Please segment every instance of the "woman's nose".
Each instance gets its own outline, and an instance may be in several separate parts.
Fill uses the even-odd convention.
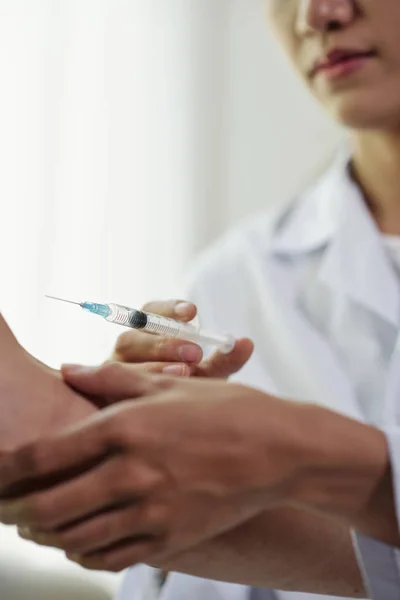
[[[298,10],[296,24],[296,30],[299,35],[306,35],[315,32],[323,32],[335,30],[343,28],[350,24],[354,18],[356,13],[356,8],[354,0],[298,0]]]

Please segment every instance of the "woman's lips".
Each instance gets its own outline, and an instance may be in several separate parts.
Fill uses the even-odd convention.
[[[336,51],[329,54],[325,60],[317,62],[312,72],[312,76],[314,77],[321,74],[328,80],[336,80],[350,75],[358,71],[364,67],[366,63],[376,56],[376,53],[371,51],[365,52],[356,52]]]

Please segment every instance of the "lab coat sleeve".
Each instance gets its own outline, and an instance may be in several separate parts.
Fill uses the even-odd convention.
[[[367,588],[372,600],[400,600],[400,550],[389,546],[376,540],[357,533],[353,533],[356,551]],[[385,429],[391,460],[393,476],[393,484],[395,497],[398,527],[400,528],[400,427],[392,426]]]

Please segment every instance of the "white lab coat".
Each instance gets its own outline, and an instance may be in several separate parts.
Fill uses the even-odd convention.
[[[198,304],[201,323],[218,331],[230,332],[237,337],[248,336],[254,340],[256,349],[251,360],[235,378],[241,382],[293,400],[314,402],[361,421],[364,417],[354,393],[352,384],[329,344],[304,316],[297,304],[299,276],[303,253],[319,246],[333,225],[332,208],[338,196],[349,193],[343,182],[344,164],[342,158],[339,164],[319,181],[294,207],[287,208],[284,213],[300,210],[295,229],[281,227],[283,213],[254,219],[221,240],[201,258],[193,273],[190,297]],[[371,597],[380,600],[400,600],[400,561],[398,552],[380,543],[354,534],[355,547]],[[178,574],[171,574],[160,595],[160,600],[250,600],[250,587],[210,581]],[[400,515],[400,349],[395,351],[391,362],[384,408],[384,428],[389,440]],[[152,572],[146,567],[138,566],[128,573],[120,600],[153,600],[153,596],[146,594],[147,585],[143,581]],[[383,303],[389,314],[400,313],[398,288],[383,288],[384,278],[370,291],[369,302]],[[284,600],[305,600],[309,594],[277,592],[269,596]],[[317,200],[319,208],[310,225],[307,205],[314,206]],[[332,272],[337,286],[343,285],[343,272]],[[375,260],[373,248],[366,260]],[[325,208],[330,205],[329,221]],[[365,222],[366,237],[370,226]],[[315,600],[329,597],[315,595]]]

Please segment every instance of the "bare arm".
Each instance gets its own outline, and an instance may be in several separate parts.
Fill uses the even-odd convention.
[[[63,381],[59,373],[47,367],[35,359],[22,348],[0,314],[0,452],[8,451],[21,445],[40,438],[43,434],[74,422],[95,412],[94,407],[80,395],[72,391]]]
[[[315,406],[305,408],[309,432],[313,437],[311,466],[299,483],[299,488],[294,490],[295,504],[307,506],[309,513],[300,508],[287,508],[268,511],[227,533],[177,556],[161,566],[164,570],[179,571],[203,577],[285,590],[363,598],[366,594],[356,559],[349,531],[350,527],[366,535],[383,541],[393,546],[400,546],[400,539],[394,501],[393,483],[386,441],[382,432]]]
[[[302,474],[291,493],[291,505],[313,511],[338,519],[358,532],[394,547],[400,547],[400,535],[395,506],[393,480],[388,445],[385,434],[378,429],[317,406],[304,405],[301,410],[308,428],[305,432],[309,442]]]
[[[164,570],[182,572],[201,577],[275,589],[360,598],[366,598],[366,593],[356,560],[350,534],[347,528],[330,519],[293,509],[274,509],[261,515],[225,534],[204,543],[191,550],[176,556],[166,564],[156,565]]]

